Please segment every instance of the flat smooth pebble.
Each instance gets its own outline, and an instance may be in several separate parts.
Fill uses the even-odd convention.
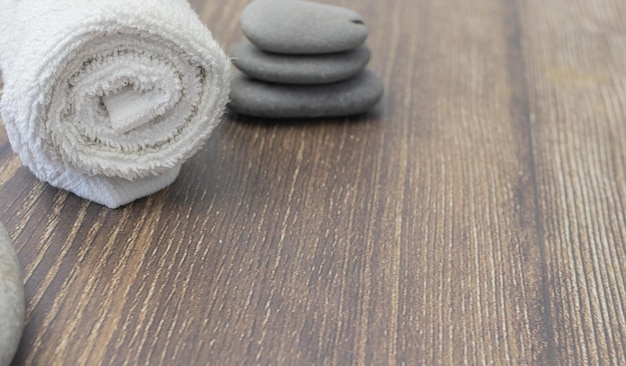
[[[357,13],[346,8],[307,1],[281,0],[256,0],[249,4],[241,13],[240,24],[243,32],[250,41],[261,49],[270,52],[292,54],[320,54],[347,51],[354,49],[365,42],[368,32],[362,17]]]
[[[364,69],[370,60],[371,52],[365,44],[351,51],[321,55],[290,55],[270,53],[263,51],[249,42],[243,42],[234,47],[232,54],[233,62],[242,72],[255,79],[272,82],[291,84],[322,84],[346,80],[356,75]]]
[[[240,74],[234,77],[231,83],[230,108],[239,113],[256,117],[275,118],[303,118],[334,117],[352,115],[364,113],[376,105],[383,95],[383,85],[379,78],[370,70],[365,70],[354,78],[341,82],[329,84],[303,86],[269,83],[255,80]]]
[[[9,235],[4,227],[0,222],[0,366],[9,365],[15,354],[21,337],[24,320],[24,312],[25,306],[21,272],[17,256],[14,250]]]

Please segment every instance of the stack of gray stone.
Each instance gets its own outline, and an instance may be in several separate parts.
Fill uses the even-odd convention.
[[[241,14],[240,25],[249,42],[239,43],[232,51],[233,63],[243,72],[234,77],[231,85],[230,108],[241,114],[271,118],[307,118],[345,116],[364,113],[378,103],[383,93],[383,87],[379,78],[366,67],[370,60],[370,50],[365,44],[368,31],[361,16],[353,11],[340,7],[299,0],[256,0],[249,4]]]

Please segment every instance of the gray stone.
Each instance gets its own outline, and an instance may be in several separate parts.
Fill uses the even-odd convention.
[[[256,117],[277,118],[304,118],[331,117],[361,114],[372,108],[381,99],[383,92],[383,85],[379,78],[371,71],[365,70],[354,78],[336,83],[317,85],[292,85],[269,83],[255,80],[240,74],[234,77],[231,84],[230,108],[239,113]]]
[[[322,84],[345,80],[354,76],[363,70],[369,61],[371,56],[369,48],[365,45],[359,46],[356,50],[320,55],[290,55],[265,52],[247,41],[237,45],[232,51],[233,63],[243,72],[253,78],[265,81],[292,84]]]
[[[352,50],[364,43],[367,37],[367,29],[361,16],[355,12],[345,8],[307,1],[295,0],[256,0],[249,4],[241,13],[240,24],[243,32],[250,41],[263,50],[270,52],[293,54],[320,54]]]
[[[21,272],[17,256],[14,250],[9,235],[4,227],[0,222],[0,366],[8,365],[13,358],[18,346],[23,328],[25,303]]]

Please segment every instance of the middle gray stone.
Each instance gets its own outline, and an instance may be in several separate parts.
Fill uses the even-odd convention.
[[[243,42],[234,47],[232,53],[233,63],[243,72],[249,76],[256,79],[271,82],[290,84],[323,84],[346,80],[356,75],[364,69],[370,60],[371,53],[368,47],[363,45],[352,51],[319,55],[293,55],[270,53],[263,51],[249,42]]]

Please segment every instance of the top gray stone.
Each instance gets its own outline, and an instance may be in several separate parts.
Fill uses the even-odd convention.
[[[258,47],[265,51],[288,54],[320,54],[346,51],[354,49],[364,43],[367,37],[367,29],[361,16],[355,12],[345,8],[329,5],[300,0],[256,0],[249,4],[242,12],[240,20],[241,28],[248,39]]]
[[[24,319],[24,312],[25,306],[21,272],[17,256],[14,250],[9,235],[4,227],[0,222],[0,366],[9,365],[17,349],[21,336]]]

